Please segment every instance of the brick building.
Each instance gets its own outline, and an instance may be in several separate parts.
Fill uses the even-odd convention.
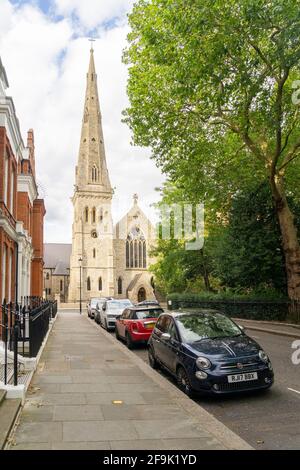
[[[20,301],[23,296],[37,295],[42,296],[43,288],[43,221],[45,213],[44,201],[38,198],[38,191],[35,176],[35,158],[33,129],[28,131],[27,143],[25,147],[22,137],[12,97],[7,96],[6,91],[9,85],[4,67],[0,58],[0,305],[5,301]]]

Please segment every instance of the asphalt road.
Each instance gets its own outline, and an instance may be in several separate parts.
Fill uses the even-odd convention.
[[[196,402],[246,441],[256,449],[300,449],[300,365],[293,365],[291,358],[293,350],[291,346],[293,338],[246,330],[247,334],[255,339],[265,349],[272,361],[275,374],[275,383],[269,391],[244,395],[240,394],[233,397],[207,397],[194,400]],[[146,362],[148,362],[146,347],[138,346],[132,351]],[[174,381],[167,372],[160,372],[169,380]]]

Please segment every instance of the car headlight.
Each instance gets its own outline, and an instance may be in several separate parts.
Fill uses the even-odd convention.
[[[260,350],[259,353],[259,358],[265,363],[267,363],[269,359],[267,354],[262,350]]]
[[[208,358],[202,357],[198,357],[196,361],[196,365],[201,369],[207,369],[211,367],[211,363]]]

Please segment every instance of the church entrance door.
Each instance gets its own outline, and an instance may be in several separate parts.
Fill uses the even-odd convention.
[[[146,300],[146,292],[144,288],[142,287],[141,287],[138,292],[138,302],[142,302]]]

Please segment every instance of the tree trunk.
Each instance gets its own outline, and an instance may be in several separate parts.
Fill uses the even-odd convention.
[[[297,234],[297,228],[294,221],[294,216],[289,207],[286,197],[284,188],[283,179],[275,176],[273,179],[271,176],[270,180],[275,206],[281,232],[283,249],[287,275],[287,287],[289,298],[293,300],[300,300],[300,249],[299,240]]]
[[[211,290],[209,274],[206,268],[205,264],[203,264],[203,277],[205,285],[205,287],[206,291],[210,292]]]

